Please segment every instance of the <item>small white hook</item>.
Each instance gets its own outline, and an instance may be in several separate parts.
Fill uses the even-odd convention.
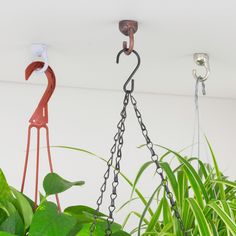
[[[204,66],[204,67],[206,71],[205,75],[204,76],[198,75],[197,76],[197,72],[196,69],[193,69],[192,72],[193,76],[195,79],[199,79],[202,82],[206,81],[208,78],[210,73],[209,58],[208,54],[204,53],[194,53],[193,58],[196,64],[200,66]]]
[[[43,59],[44,64],[43,68],[42,68],[38,70],[36,70],[36,73],[44,73],[47,69],[49,65],[48,62],[47,49],[47,45],[43,44],[39,44],[39,43],[37,44],[32,44],[31,48],[32,52],[35,57],[39,57]]]

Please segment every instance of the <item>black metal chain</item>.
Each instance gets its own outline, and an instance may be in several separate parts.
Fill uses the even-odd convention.
[[[129,93],[126,93],[125,96],[124,105],[123,109],[121,113],[121,117],[122,117],[121,121],[118,125],[121,131],[119,137],[119,139],[117,147],[117,153],[115,166],[114,171],[114,178],[112,184],[112,192],[110,195],[111,203],[110,201],[110,206],[108,207],[109,211],[109,215],[107,219],[107,223],[108,223],[106,231],[106,236],[111,236],[112,232],[112,230],[111,228],[114,221],[114,219],[113,214],[116,208],[115,205],[115,201],[117,197],[117,187],[119,184],[120,164],[120,162],[122,158],[123,137],[123,136],[125,129],[125,121],[127,116],[126,109],[127,106],[129,102]]]
[[[104,175],[104,181],[100,189],[100,195],[97,201],[97,207],[96,211],[94,215],[94,220],[90,228],[90,236],[92,236],[95,230],[98,216],[97,216],[103,201],[103,197],[107,187],[107,181],[109,178],[110,174],[110,170],[112,166],[114,157],[114,154],[117,153],[115,168],[114,173],[114,180],[112,184],[113,188],[112,193],[110,196],[111,200],[111,204],[109,207],[109,215],[107,219],[108,224],[108,228],[106,230],[106,236],[110,236],[112,233],[111,227],[113,222],[114,222],[113,213],[115,210],[115,200],[117,197],[116,189],[118,185],[118,176],[120,172],[120,162],[122,155],[121,149],[123,145],[123,135],[125,130],[125,126],[124,124],[126,117],[126,108],[129,102],[129,93],[126,93],[123,102],[123,108],[120,114],[121,115],[121,119],[118,124],[117,126],[118,130],[114,137],[115,142],[112,147],[110,151],[111,155],[110,159],[107,162],[107,169]]]
[[[153,147],[153,144],[148,134],[147,128],[143,122],[142,116],[140,112],[137,107],[137,102],[133,95],[131,94],[130,93],[131,102],[133,106],[135,113],[141,128],[142,132],[143,135],[146,141],[146,145],[148,148],[151,154],[151,158],[153,162],[156,166],[156,173],[160,176],[161,180],[161,184],[163,187],[165,191],[166,195],[169,200],[171,207],[172,211],[173,211],[175,216],[179,223],[182,231],[184,234],[185,230],[184,224],[181,217],[175,200],[173,194],[170,190],[169,188],[167,179],[164,176],[164,171],[159,162],[159,158],[155,151]]]
[[[134,82],[135,81],[131,80],[133,76],[137,70],[140,64],[140,58],[138,53],[133,50],[132,52],[137,56],[138,62],[137,66],[128,79],[124,86],[125,96],[123,102],[123,108],[120,114],[121,118],[117,126],[118,130],[114,137],[115,142],[110,151],[111,155],[110,159],[107,162],[107,169],[104,175],[104,181],[100,189],[100,195],[97,201],[97,207],[96,211],[94,215],[94,221],[90,228],[90,236],[92,236],[95,230],[99,211],[103,201],[103,197],[107,187],[107,181],[110,175],[110,170],[113,164],[114,156],[116,154],[114,170],[114,178],[112,184],[112,193],[110,194],[110,198],[111,202],[108,208],[109,212],[107,219],[107,228],[105,231],[105,236],[112,236],[112,225],[114,221],[113,214],[116,208],[115,203],[117,196],[117,186],[119,185],[120,163],[122,157],[123,137],[125,130],[125,122],[127,115],[126,109],[130,99],[141,128],[142,133],[146,141],[146,144],[151,154],[151,158],[153,162],[156,166],[156,173],[160,176],[161,180],[161,184],[163,187],[167,197],[168,198],[173,212],[180,225],[180,227],[184,235],[186,235],[185,230],[184,224],[181,217],[175,200],[173,194],[169,189],[168,182],[164,175],[164,171],[159,162],[159,156],[154,152],[153,144],[149,137],[147,129],[143,122],[141,114],[137,107],[137,102],[132,94],[134,89]],[[132,82],[132,86],[130,90],[126,88],[128,81]],[[119,62],[119,58],[121,54],[125,50],[121,50],[117,56],[117,63]]]

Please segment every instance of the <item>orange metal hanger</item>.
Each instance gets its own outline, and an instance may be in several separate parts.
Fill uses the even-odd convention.
[[[55,89],[56,84],[56,80],[55,75],[53,71],[49,65],[44,73],[45,73],[48,80],[48,84],[46,89],[36,109],[31,117],[29,121],[28,133],[28,137],[26,153],[22,182],[21,189],[22,194],[24,189],[28,163],[29,153],[31,138],[31,132],[32,128],[36,128],[37,132],[37,140],[36,169],[35,192],[35,199],[34,197],[35,208],[37,207],[38,195],[39,169],[40,146],[40,129],[44,128],[46,131],[46,138],[48,158],[50,171],[52,174],[53,168],[50,149],[49,134],[49,130],[47,125],[48,121],[48,103]],[[28,80],[33,72],[43,68],[45,62],[37,61],[32,63],[26,68],[25,73],[25,79]],[[58,209],[60,212],[61,210],[59,199],[56,193],[56,198]]]

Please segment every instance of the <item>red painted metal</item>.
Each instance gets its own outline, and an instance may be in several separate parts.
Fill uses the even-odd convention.
[[[130,55],[132,53],[134,46],[134,34],[137,32],[138,28],[138,23],[137,21],[129,20],[123,20],[119,22],[119,28],[122,33],[127,36],[129,36],[129,48],[126,41],[123,42],[123,49],[125,49],[124,53],[127,55]]]
[[[47,125],[48,121],[48,103],[55,89],[56,84],[56,80],[55,75],[51,67],[48,67],[45,73],[48,81],[48,85],[36,109],[31,117],[29,121],[28,134],[28,139],[27,144],[25,161],[23,175],[21,189],[22,194],[24,189],[27,170],[29,154],[31,138],[31,132],[32,128],[36,128],[37,132],[37,140],[36,163],[36,172],[35,177],[36,175],[35,184],[35,199],[34,197],[35,208],[37,207],[38,197],[39,168],[40,150],[40,131],[43,127],[46,131],[46,136],[47,150],[50,172],[53,173],[53,168],[50,149],[49,134],[49,130]],[[43,68],[44,64],[45,63],[38,61],[32,63],[26,68],[25,73],[25,79],[28,80],[33,72],[36,70]],[[57,193],[56,198],[58,209],[60,212],[61,210],[60,202]]]

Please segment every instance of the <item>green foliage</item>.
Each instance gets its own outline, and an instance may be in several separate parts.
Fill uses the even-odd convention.
[[[9,187],[5,177],[1,169],[0,170],[0,184],[1,182],[0,187],[0,200],[12,201],[13,199],[12,193],[11,192],[10,187]]]
[[[41,235],[49,236],[53,235],[62,236],[67,235],[76,224],[76,219],[71,216],[68,215],[63,213],[59,213],[57,207],[54,203],[45,201],[37,208],[37,211],[35,212],[29,232],[29,236],[43,236]]]
[[[103,213],[97,212],[93,209],[87,206],[84,206],[78,205],[76,206],[72,206],[65,209],[64,212],[71,215],[72,216],[76,218],[78,223],[83,223],[81,224],[88,223],[89,223],[93,222],[94,218],[94,214],[95,214],[100,218],[106,217]]]
[[[179,153],[167,148],[159,146],[167,152],[159,158],[160,164],[164,171],[170,187],[172,190],[178,208],[185,227],[185,235],[194,236],[232,236],[236,235],[236,182],[228,180],[221,172],[212,148],[208,140],[207,143],[212,157],[213,167],[208,163],[203,163],[199,158],[187,157],[183,156]],[[154,192],[147,200],[138,186],[143,174],[149,167],[153,165],[151,161],[142,164],[133,182],[122,172],[120,173],[123,178],[132,189],[130,198],[120,207],[119,212],[133,201],[140,201],[144,207],[143,212],[132,211],[124,218],[123,229],[130,220],[132,215],[136,216],[139,220],[139,224],[135,228],[130,231],[130,235],[161,236],[184,236],[181,230],[178,222],[173,215],[165,194],[160,186],[154,186]],[[89,151],[73,147],[63,146],[57,146],[57,148],[64,148],[80,152],[89,155],[105,162],[106,160]],[[173,162],[173,158],[177,161],[173,167],[169,164]],[[171,156],[171,160],[169,163],[165,160]],[[145,146],[144,144],[140,148]]]
[[[17,235],[22,236],[26,233],[29,226],[31,222],[32,216],[32,210],[29,203],[25,200],[22,194],[15,190],[12,190],[8,184],[3,173],[1,169],[0,170],[0,231],[0,235],[7,235],[8,232],[10,236],[11,235]]]
[[[187,235],[196,236],[219,236],[217,235],[227,236],[236,235],[236,183],[227,179],[220,170],[211,146],[207,139],[208,146],[212,156],[213,166],[203,163],[197,158],[188,158],[183,156],[179,153],[164,147],[166,153],[160,159],[160,164],[164,170],[166,177],[173,192],[176,202],[178,208],[185,227],[185,231]],[[184,235],[180,228],[178,223],[174,216],[168,203],[164,191],[156,191],[156,189],[150,198],[139,218],[139,225],[130,232],[138,232],[138,235],[177,235],[181,236]],[[150,167],[150,161],[143,164],[136,176],[132,192],[142,178],[142,174]],[[177,166],[170,167],[170,164],[164,160],[171,155],[173,162],[173,158],[178,162]],[[157,205],[153,196],[158,199]],[[149,208],[154,213],[150,214]]]
[[[15,236],[17,235],[13,234],[6,232],[0,231],[0,236]]]
[[[57,174],[55,173],[50,173],[44,178],[43,185],[44,189],[47,196],[54,194],[63,192],[74,186],[81,186],[85,184],[85,182],[83,181],[79,181],[71,182],[67,180],[64,179]]]
[[[232,236],[236,235],[236,182],[230,180],[221,173],[212,148],[208,140],[207,141],[212,158],[213,166],[208,163],[204,164],[200,159],[181,155],[182,154],[161,146],[167,152],[159,158],[160,164],[163,169],[170,188],[176,201],[176,205],[178,209],[185,228],[185,235],[194,236]],[[66,207],[63,212],[59,212],[55,204],[47,200],[48,196],[54,194],[63,192],[74,186],[81,186],[85,183],[81,181],[72,182],[64,179],[55,173],[48,174],[43,181],[43,185],[45,192],[45,196],[40,195],[41,203],[34,212],[33,207],[33,201],[15,189],[9,186],[2,171],[0,169],[0,236],[85,236],[90,235],[90,229],[91,225],[94,221],[94,214],[97,214],[97,222],[95,231],[93,236],[104,236],[107,225],[106,215],[87,206],[79,205]],[[119,173],[131,188],[131,193],[130,198],[120,207],[119,211],[134,201],[140,201],[143,206],[143,212],[138,212],[133,210],[124,218],[124,222],[121,226],[115,222],[112,226],[112,236],[126,236],[131,235],[154,236],[183,236],[179,223],[174,216],[170,206],[169,201],[161,185],[154,186],[152,194],[147,199],[139,188],[138,188],[143,175],[153,164],[150,160],[141,166],[133,182],[123,173]],[[131,215],[137,217],[140,223],[128,233],[123,230],[131,219]],[[105,162],[106,160],[89,151],[72,147],[60,147],[85,153]],[[171,161],[168,159],[171,155]]]
[[[31,206],[27,199],[20,193],[15,189],[13,188],[11,188],[12,192],[16,198],[16,205],[18,210],[21,214],[24,222],[25,229],[29,228],[30,225],[33,217],[33,211]]]
[[[67,207],[63,212],[59,212],[57,207],[54,203],[47,201],[47,197],[50,195],[63,192],[74,186],[80,186],[84,184],[84,181],[78,181],[72,182],[64,179],[55,173],[50,173],[44,178],[43,185],[46,196],[40,195],[41,203],[34,212],[33,208],[34,206],[33,201],[18,191],[14,188],[9,186],[2,171],[0,169],[0,236],[47,236],[78,236],[89,235],[90,227],[94,220],[94,214],[96,213],[98,217],[94,236],[104,236],[107,222],[106,219],[106,215],[95,210],[87,206],[82,206],[80,205]],[[118,224],[114,223],[112,227],[113,232],[112,236],[127,236],[128,234],[122,230],[122,226]]]

